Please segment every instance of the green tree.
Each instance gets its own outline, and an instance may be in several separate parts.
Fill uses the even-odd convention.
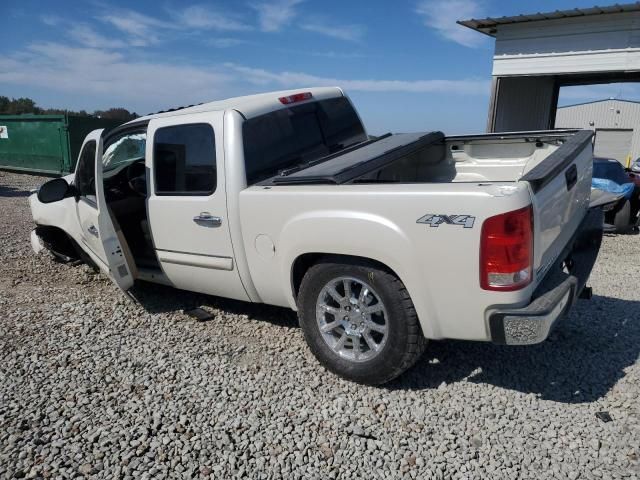
[[[0,113],[4,113],[7,112],[11,99],[5,96],[0,96]]]
[[[135,112],[133,113],[129,112],[126,108],[118,107],[120,108],[112,108],[104,111],[100,110],[94,111],[93,116],[100,117],[98,118],[112,119],[124,121],[128,121],[137,118],[138,116]]]
[[[0,96],[0,114],[66,114],[80,116],[92,116],[102,118],[119,120],[125,122],[139,117],[134,111],[133,113],[122,107],[112,108],[105,110],[97,110],[91,114],[84,110],[74,111],[65,109],[53,108],[43,109],[37,106],[36,102],[29,98],[24,97],[20,98],[10,98],[6,96]]]
[[[13,114],[40,113],[41,109],[37,107],[35,101],[31,100],[33,99],[23,97],[18,99],[5,97],[0,97],[0,113]]]

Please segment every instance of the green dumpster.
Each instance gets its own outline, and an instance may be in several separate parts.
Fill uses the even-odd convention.
[[[90,131],[101,128],[110,129],[122,123],[118,120],[103,119],[83,116],[23,114],[24,115],[0,115],[0,169],[21,171],[51,175],[60,175],[73,172],[84,138]]]

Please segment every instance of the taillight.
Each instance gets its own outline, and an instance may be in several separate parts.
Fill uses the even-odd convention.
[[[529,284],[532,279],[533,247],[533,218],[531,205],[521,209],[490,217],[484,221],[481,231],[480,254],[480,286],[486,290],[511,291],[520,289]]]
[[[283,97],[280,97],[279,100],[281,103],[286,105],[302,101],[307,100],[312,98],[312,92],[304,92],[302,93],[298,93]]]

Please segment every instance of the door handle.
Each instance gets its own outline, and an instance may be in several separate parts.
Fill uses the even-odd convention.
[[[93,225],[92,225],[88,227],[87,230],[90,234],[96,237],[99,237],[98,229]]]
[[[209,212],[202,212],[198,215],[193,217],[193,221],[199,224],[205,224],[209,226],[216,227],[221,226],[222,222],[222,218],[220,217],[211,215]]]

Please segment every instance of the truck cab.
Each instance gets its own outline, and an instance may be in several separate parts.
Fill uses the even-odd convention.
[[[292,162],[315,159],[367,139],[364,127],[351,103],[340,89],[314,89],[313,102],[297,112],[291,131],[274,131],[265,112],[288,116],[287,102],[300,102],[287,91],[210,103],[151,115],[130,122],[110,131],[96,130],[86,137],[80,152],[74,175],[64,178],[71,183],[72,194],[65,203],[48,206],[65,218],[66,230],[74,232],[73,239],[97,266],[126,291],[136,279],[166,283],[183,289],[249,301],[258,297],[248,293],[242,282],[240,270],[247,272],[246,262],[234,255],[231,231],[240,227],[227,214],[230,208],[238,209],[237,195],[246,187],[272,175]],[[243,131],[251,141],[238,143]],[[76,215],[68,215],[68,209],[75,210]],[[242,244],[235,246],[242,254]]]

